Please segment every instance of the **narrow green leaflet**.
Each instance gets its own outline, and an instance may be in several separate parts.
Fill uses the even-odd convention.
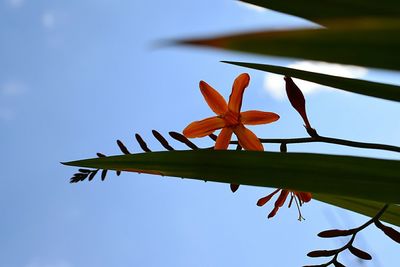
[[[320,24],[329,26],[329,20],[346,19],[373,18],[400,18],[400,1],[396,0],[383,0],[379,1],[373,0],[349,0],[345,1],[341,0],[284,0],[241,0],[241,1],[280,12],[300,17],[316,22]]]
[[[222,62],[249,68],[288,76],[332,87],[346,91],[366,95],[389,100],[400,101],[400,86],[380,83],[357,79],[346,78],[338,76],[329,75],[289,68],[271,65],[251,63],[242,62],[222,61]]]
[[[367,21],[361,24],[353,23],[345,23],[331,29],[312,29],[267,31],[237,34],[208,38],[181,40],[177,42],[180,44],[186,44],[200,46],[205,46],[223,49],[266,55],[322,61],[370,67],[396,70],[400,70],[400,60],[398,60],[398,50],[400,46],[400,20],[392,21]]]
[[[375,216],[378,211],[385,205],[385,203],[367,200],[361,199],[357,199],[348,197],[327,195],[321,194],[313,194],[313,198],[326,203],[330,204],[349,210],[371,217]],[[392,224],[400,227],[400,206],[394,204],[389,206],[387,210],[381,218],[381,220]]]
[[[268,187],[288,188],[294,190],[325,194],[346,196],[388,203],[400,203],[400,161],[344,156],[304,153],[288,153],[245,151],[228,151],[199,150],[195,151],[179,151],[155,152],[90,159],[64,163],[65,165],[94,168],[141,172],[219,182]]]

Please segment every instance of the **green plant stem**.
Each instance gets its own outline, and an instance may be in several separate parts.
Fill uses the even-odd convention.
[[[285,139],[259,139],[263,143],[287,143],[285,144],[293,143],[291,144],[297,143],[301,143],[320,142],[347,146],[363,148],[368,149],[373,149],[386,150],[396,152],[400,152],[400,147],[389,145],[382,144],[372,143],[359,142],[341,139],[321,136],[316,137],[297,138]]]
[[[346,146],[362,148],[369,149],[374,149],[390,151],[395,152],[400,152],[400,147],[391,145],[380,144],[376,143],[369,143],[352,141],[343,139],[333,138],[321,136],[315,137],[293,138],[284,139],[280,138],[260,138],[261,143],[277,143],[292,144],[305,143],[320,142],[325,143],[336,144]],[[231,141],[230,144],[238,144],[238,141]],[[211,138],[215,140],[217,136],[213,135],[210,135]]]

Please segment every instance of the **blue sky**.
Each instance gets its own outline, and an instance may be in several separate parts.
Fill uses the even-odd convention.
[[[198,91],[198,80],[205,80],[228,97],[233,79],[241,72],[248,71],[253,79],[244,97],[243,110],[256,109],[276,112],[282,116],[278,123],[251,128],[261,137],[305,137],[301,119],[285,99],[276,98],[265,87],[269,78],[263,73],[223,64],[219,60],[232,60],[284,65],[300,64],[292,60],[241,54],[214,50],[179,46],[158,48],[160,40],[266,28],[314,26],[305,21],[273,12],[256,10],[230,0],[184,1],[132,1],[98,0],[86,1],[0,0],[0,84],[1,173],[0,180],[0,267],[211,266],[296,266],[318,262],[304,256],[311,250],[339,246],[336,241],[318,239],[315,234],[324,229],[357,226],[367,218],[313,201],[302,209],[307,221],[298,223],[296,209],[282,209],[273,220],[266,219],[272,204],[259,208],[254,203],[272,189],[242,187],[233,195],[227,185],[136,174],[109,175],[105,183],[98,180],[70,185],[69,179],[76,169],[61,166],[58,162],[95,156],[96,152],[120,154],[114,140],[121,138],[131,151],[140,151],[133,134],[139,132],[154,151],[162,149],[150,134],[153,128],[164,134],[171,130],[180,131],[190,122],[213,115]],[[392,120],[400,115],[399,105],[393,102],[329,90],[316,90],[307,96],[309,117],[314,127],[323,135],[362,141],[400,145],[400,122]],[[375,229],[368,229],[358,241],[360,246],[373,254],[375,261],[361,265],[348,255],[342,261],[353,266],[391,266],[400,260],[398,246]],[[289,151],[300,151],[343,154],[399,159],[395,153],[362,150],[319,144],[289,146]],[[370,70],[363,74],[364,78],[400,84],[399,73]],[[208,140],[196,140],[197,144],[212,145]],[[268,145],[265,150],[277,151],[278,146]]]

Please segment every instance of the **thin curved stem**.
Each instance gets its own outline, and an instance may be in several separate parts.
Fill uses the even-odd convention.
[[[289,143],[299,143],[320,142],[342,145],[347,146],[363,148],[369,149],[373,149],[386,150],[396,152],[400,152],[400,147],[389,145],[374,143],[359,142],[342,139],[326,137],[322,136],[317,136],[319,137],[300,138],[286,139],[260,139],[263,144],[263,142],[268,143],[274,143],[272,142],[280,143],[284,142],[288,144]]]
[[[374,149],[390,151],[395,152],[400,152],[400,147],[396,146],[383,144],[373,143],[359,142],[342,139],[326,137],[322,136],[317,136],[315,137],[293,138],[284,139],[282,138],[260,138],[261,143],[279,143],[292,144],[307,143],[320,142],[325,143],[336,144],[346,146],[362,148],[369,149]],[[238,144],[238,141],[231,141],[230,144]],[[213,135],[210,135],[210,138],[214,139],[217,136]]]

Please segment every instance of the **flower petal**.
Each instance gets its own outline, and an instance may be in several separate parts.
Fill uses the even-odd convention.
[[[225,124],[224,120],[218,117],[212,117],[201,120],[193,122],[186,127],[183,131],[183,135],[188,138],[201,137],[206,136],[214,132],[215,130],[223,128]]]
[[[312,194],[308,192],[295,192],[295,193],[299,198],[302,202],[309,202],[312,198]]]
[[[273,210],[269,213],[268,218],[270,218],[274,217],[279,209],[280,208],[275,206]]]
[[[250,77],[247,73],[243,73],[238,76],[233,83],[232,92],[229,98],[229,101],[228,106],[229,110],[235,113],[239,113],[241,108],[242,103],[242,99],[245,88],[249,85]]]
[[[225,150],[228,148],[231,137],[233,132],[232,128],[228,128],[226,127],[224,128],[223,128],[217,138],[214,148],[216,150]]]
[[[289,193],[289,190],[287,190],[283,189],[280,194],[278,198],[275,203],[275,206],[280,207],[282,207]]]
[[[264,150],[263,146],[257,136],[251,131],[245,127],[241,124],[233,129],[239,141],[239,144],[246,150],[251,150],[262,151]]]
[[[272,210],[268,216],[268,218],[272,218],[276,214],[280,207],[282,207],[289,193],[289,191],[287,190],[282,190],[278,198],[275,203],[274,209]]]
[[[265,124],[273,122],[278,120],[281,117],[277,114],[272,112],[266,112],[254,110],[250,110],[250,111],[241,112],[240,114],[241,122],[244,124],[252,125]]]
[[[218,91],[217,91],[204,81],[200,81],[199,86],[202,94],[210,108],[218,115],[220,115],[224,113],[228,110],[228,106],[224,98],[220,95]]]
[[[257,202],[257,206],[262,206],[266,204],[273,196],[281,190],[282,189],[277,188],[279,189],[276,189],[275,191],[264,197],[259,199]]]

